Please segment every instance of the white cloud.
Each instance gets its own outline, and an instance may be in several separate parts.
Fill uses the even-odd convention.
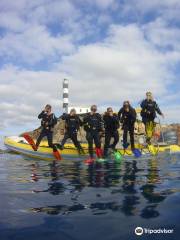
[[[8,0],[1,0],[0,3],[0,7],[1,11],[22,11],[27,5],[28,0],[18,0],[14,1]]]
[[[167,22],[165,21],[161,18],[157,18],[154,22],[150,22],[150,23],[145,25],[144,30],[147,31],[147,34],[150,41],[157,46],[163,48],[161,47],[167,48],[167,52],[168,51],[170,47],[174,49],[170,49],[171,51],[174,50],[180,50],[180,30],[178,27],[174,26],[169,27]]]
[[[0,13],[1,21],[0,26],[8,30],[12,30],[23,31],[25,25],[29,27],[32,25],[47,25],[53,23],[58,23],[60,27],[63,22],[70,18],[74,20],[78,18],[80,13],[78,9],[73,5],[73,1],[67,0],[55,0],[51,1],[47,0],[42,0],[30,1],[26,0],[8,1],[1,0],[0,3]]]
[[[5,36],[0,39],[0,56],[4,56],[8,59],[15,60],[18,55],[19,60],[27,63],[34,64],[48,57],[57,57],[61,54],[66,54],[74,50],[74,46],[70,35],[59,35],[54,37],[50,34],[45,27],[40,26],[36,25],[32,25],[31,28],[26,29],[23,33],[13,34],[15,33],[9,33]]]
[[[178,19],[179,0],[150,1],[146,0],[124,2],[124,13],[120,1],[110,0],[97,0],[93,1],[71,0],[54,1],[44,0],[31,1],[25,0],[18,0],[13,2],[9,0],[0,0],[0,15],[1,19],[0,26],[5,30],[0,38],[0,57],[9,63],[14,62],[18,65],[22,62],[30,65],[32,70],[28,70],[23,67],[17,67],[12,65],[6,65],[0,69],[0,110],[3,117],[0,122],[0,126],[20,125],[25,127],[31,125],[35,127],[39,124],[37,118],[38,113],[46,103],[52,104],[56,112],[60,113],[62,100],[61,95],[61,81],[65,77],[70,79],[70,100],[72,104],[88,105],[96,102],[102,111],[111,104],[117,110],[125,99],[131,100],[134,105],[143,98],[146,91],[151,90],[159,100],[167,117],[166,121],[178,121],[180,115],[175,112],[178,107],[178,96],[180,89],[175,69],[180,60],[180,32],[178,27],[170,26],[168,21],[172,18],[174,12],[175,19]],[[130,16],[137,13],[137,20],[147,13],[154,12],[156,16],[154,21],[144,24],[135,23],[131,24],[111,24],[114,20],[112,12],[118,8],[122,18],[126,12]],[[34,67],[38,64],[38,70],[44,60],[48,66],[48,70],[36,71]],[[103,37],[99,35],[101,31],[105,31]],[[172,106],[176,101],[176,107]],[[91,41],[93,35],[93,43]]]
[[[24,69],[18,69],[11,66],[7,66],[7,67],[0,71],[0,88],[1,92],[0,97],[0,110],[2,115],[1,122],[2,125],[10,126],[14,123],[14,126],[20,126],[24,125],[24,129],[28,124],[32,124],[34,128],[40,125],[37,119],[37,114],[41,111],[45,104],[49,103],[53,105],[55,111],[60,115],[62,100],[61,96],[62,92],[61,86],[63,77],[66,77],[62,73],[54,72],[39,71],[39,72],[23,70]]]
[[[105,9],[112,6],[113,5],[115,1],[113,0],[96,0],[94,1],[97,5],[98,6],[101,8]]]
[[[78,8],[74,6],[72,1],[68,0],[64,0],[60,1],[56,0],[52,1],[46,0],[44,1],[40,0],[34,1],[20,0],[16,3],[1,1],[0,4],[0,27],[4,29],[3,33],[0,37],[0,56],[3,57],[6,62],[16,61],[17,57],[19,62],[34,65],[43,61],[47,62],[53,59],[56,61],[63,54],[68,54],[74,52],[75,42],[83,38],[93,34],[93,29],[89,22],[93,19],[90,15],[84,16]]]
[[[49,1],[44,4],[42,4],[35,8],[33,12],[32,10],[28,16],[28,18],[33,22],[40,23],[46,23],[59,22],[60,25],[60,22],[65,20],[71,16],[72,19],[76,19],[79,15],[79,10],[74,7],[73,2],[71,4],[71,2],[67,0],[63,0],[59,1],[55,0],[56,1]]]
[[[161,17],[169,21],[169,20],[173,22],[177,19],[179,20],[180,2],[179,0],[162,0],[164,1],[158,0],[150,0],[152,1],[146,0],[132,0],[130,1],[126,1],[126,3],[122,5],[122,9],[123,9],[122,13],[126,16],[134,16],[137,22],[138,21],[144,21],[144,17],[148,16],[148,19],[151,20],[154,18]]]
[[[16,13],[12,12],[1,12],[0,15],[1,20],[0,23],[0,27],[7,29],[11,31],[15,31],[15,32],[24,30],[27,26],[27,22],[26,24]]]
[[[172,7],[177,8],[175,7],[180,7],[180,3],[179,0],[162,0],[164,1],[156,0],[151,0],[153,1],[145,0],[138,0],[140,1],[133,0],[134,4],[134,6],[137,6],[139,10],[145,11],[144,10],[148,11],[156,8],[156,10],[160,10],[161,12],[162,8],[167,7],[167,8]]]
[[[164,107],[163,109],[165,114],[165,119],[163,120],[161,119],[162,124],[163,122],[168,123],[166,122],[173,123],[171,122],[175,123],[179,123],[180,121],[180,117],[179,119],[180,113],[180,104],[176,105],[178,104],[172,104],[174,105]]]
[[[149,25],[141,27],[135,24],[125,26],[119,25],[112,25],[105,40],[101,42],[79,47],[77,51],[63,58],[61,63],[54,65],[54,69],[50,71],[30,71],[10,66],[4,67],[0,72],[1,93],[0,98],[1,104],[0,109],[4,117],[3,120],[8,124],[14,122],[21,124],[24,122],[38,124],[37,119],[37,115],[43,106],[48,102],[54,106],[56,111],[61,112],[62,96],[61,82],[64,77],[70,78],[70,100],[72,104],[89,105],[96,102],[104,111],[106,106],[113,105],[117,110],[121,105],[123,100],[128,99],[134,104],[141,100],[147,90],[151,90],[155,95],[155,97],[168,100],[169,86],[174,85],[174,73],[168,68],[169,58],[175,64],[178,58],[173,58],[170,52],[167,54],[158,50],[152,41],[148,41],[147,34],[151,34],[151,25],[147,31]],[[177,120],[176,114],[169,113],[167,120]]]
[[[143,30],[136,25],[122,26],[113,25],[111,28],[110,34],[104,42],[80,47],[77,53],[63,58],[64,62],[64,70],[68,71],[76,80],[72,85],[75,90],[74,102],[78,97],[78,101],[93,102],[94,99],[101,104],[105,102],[117,102],[127,98],[137,101],[143,97],[146,90],[150,90],[154,92],[157,97],[167,93],[167,86],[171,81],[169,72],[166,66],[168,59],[164,54],[158,51],[146,39],[143,33]],[[77,93],[82,89],[82,95]],[[107,93],[104,99],[104,92]]]
[[[102,10],[106,10],[108,8],[113,8],[115,7],[117,2],[119,1],[117,0],[92,0],[94,1],[90,0],[71,0],[71,2],[75,2],[74,1],[77,3],[84,4],[85,6],[89,5],[95,7],[93,8],[98,7],[98,9]]]

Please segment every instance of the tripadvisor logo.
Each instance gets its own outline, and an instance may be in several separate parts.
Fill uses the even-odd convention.
[[[136,227],[135,230],[135,234],[140,236],[141,235],[143,234],[143,228],[141,227]]]
[[[155,229],[144,228],[140,227],[136,227],[135,230],[135,234],[139,236],[141,236],[143,234],[172,234],[174,231],[174,229],[167,229],[163,228]]]

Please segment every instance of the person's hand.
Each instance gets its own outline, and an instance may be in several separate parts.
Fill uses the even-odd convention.
[[[51,110],[47,109],[46,108],[45,114],[46,112],[48,116],[51,115]]]
[[[165,116],[162,112],[162,115],[161,115],[164,120]]]

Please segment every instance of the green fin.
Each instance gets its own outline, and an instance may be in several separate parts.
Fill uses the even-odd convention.
[[[122,159],[122,155],[117,151],[115,151],[114,154],[115,161],[119,161],[119,163]]]

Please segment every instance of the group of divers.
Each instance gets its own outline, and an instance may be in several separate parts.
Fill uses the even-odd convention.
[[[43,138],[46,137],[48,141],[48,146],[53,149],[54,156],[58,159],[60,158],[59,154],[58,149],[63,150],[65,143],[70,138],[80,154],[84,154],[83,148],[78,140],[77,134],[82,126],[86,132],[86,137],[88,145],[89,157],[86,161],[86,163],[93,163],[95,159],[94,158],[94,152],[93,145],[95,145],[95,151],[98,158],[107,158],[109,149],[112,149],[112,151],[116,152],[116,146],[119,141],[119,135],[118,130],[121,124],[123,132],[123,148],[126,149],[130,146],[127,140],[129,132],[130,140],[130,144],[132,152],[136,155],[138,155],[138,149],[135,148],[134,137],[134,132],[135,124],[137,116],[135,109],[131,105],[129,101],[124,101],[123,105],[119,111],[118,114],[114,113],[112,107],[108,107],[106,112],[102,115],[97,112],[97,106],[92,104],[91,108],[91,112],[86,114],[83,118],[83,120],[81,120],[75,109],[72,109],[69,114],[65,113],[59,118],[65,121],[65,131],[64,136],[60,144],[53,144],[53,128],[57,123],[57,119],[55,115],[52,111],[52,108],[48,103],[45,107],[43,111],[39,114],[38,118],[41,119],[41,131],[34,148],[36,152]],[[160,114],[163,118],[164,116],[155,100],[154,100],[151,92],[146,92],[146,98],[140,103],[141,109],[141,113],[142,121],[145,126],[146,136],[146,140],[147,144],[151,144],[151,140],[155,126],[155,122],[156,114]],[[104,148],[102,151],[101,144],[101,138],[102,134],[105,134],[105,139]],[[148,131],[149,126],[151,126],[151,132]],[[111,144],[111,139],[113,139],[113,143]]]

